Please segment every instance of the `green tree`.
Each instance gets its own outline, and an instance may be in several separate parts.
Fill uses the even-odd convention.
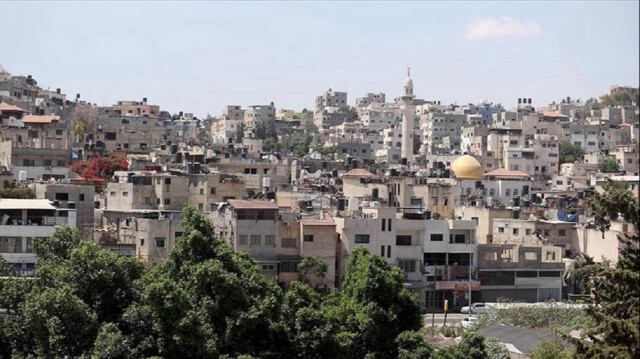
[[[342,292],[336,294],[335,300],[328,299],[327,310],[339,329],[336,335],[350,358],[362,358],[366,356],[391,358],[398,357],[395,341],[399,334],[405,331],[414,331],[422,328],[423,320],[418,302],[415,296],[403,286],[404,275],[401,269],[391,267],[382,257],[369,253],[365,247],[358,247],[351,253],[351,257],[348,263]]]
[[[244,133],[245,129],[246,128],[244,123],[239,123],[236,129],[235,140],[236,143],[242,143],[244,137]]]
[[[555,340],[546,340],[541,342],[539,346],[527,355],[532,359],[571,359],[571,352],[566,349],[563,344],[561,340],[557,339]]]
[[[462,359],[487,359],[488,355],[486,351],[485,344],[484,336],[478,333],[474,332],[466,332],[462,337],[461,342],[457,345],[456,350],[455,349],[457,358]]]
[[[597,266],[595,275],[592,280],[596,305],[591,305],[585,309],[589,319],[581,335],[588,337],[590,341],[575,340],[577,358],[640,358],[640,285],[640,214],[640,204],[630,191],[618,188],[609,183],[604,194],[596,194],[590,204],[594,214],[596,225],[604,232],[610,230],[611,222],[621,219],[632,224],[633,232],[619,236],[619,257],[616,266],[602,265]]]
[[[425,342],[424,337],[419,332],[411,331],[406,331],[399,334],[395,341],[398,348],[398,359],[430,359],[434,351],[432,346]]]
[[[272,138],[267,138],[263,143],[263,147],[262,145],[263,150],[268,152],[272,151],[276,152],[280,152],[282,147],[282,144]]]
[[[413,139],[413,152],[414,154],[418,154],[422,145],[422,141],[421,141],[419,136],[415,136],[414,134]]]
[[[324,260],[308,254],[303,259],[298,265],[299,281],[309,284],[316,282],[315,288],[318,288],[318,284],[317,282],[325,278],[328,267],[328,263]]]
[[[498,339],[491,337],[485,337],[485,347],[487,354],[487,359],[510,359],[510,354],[508,350],[505,345],[499,342]]]
[[[302,358],[322,358],[339,356],[339,346],[333,334],[335,328],[325,312],[321,308],[321,297],[307,284],[293,281],[284,298],[282,310],[282,324],[289,344],[291,356]]]
[[[282,294],[275,284],[265,280],[254,261],[244,252],[236,252],[222,239],[215,236],[211,225],[203,215],[190,206],[185,206],[183,213],[183,235],[176,240],[175,246],[167,261],[155,267],[143,278],[144,286],[141,305],[134,306],[126,313],[127,327],[152,333],[159,353],[166,357],[198,358],[205,357],[216,357],[222,354],[235,355],[246,354],[261,357],[269,357],[268,353],[278,352],[277,344],[279,339],[273,328],[278,322]],[[145,352],[153,339],[139,334],[133,344],[137,352]],[[146,328],[141,328],[137,322],[146,323]]]
[[[560,163],[572,163],[576,161],[580,161],[584,158],[585,152],[583,148],[579,145],[573,144],[566,140],[559,143],[559,149]]]
[[[575,258],[569,269],[567,275],[573,287],[574,294],[589,294],[591,289],[591,280],[596,275],[597,267],[596,263],[593,258],[584,253],[582,253]],[[604,265],[609,265],[608,260]]]
[[[600,163],[599,166],[600,171],[604,173],[617,173],[621,171],[620,166],[618,162],[615,158],[607,158]]]
[[[267,138],[267,126],[262,122],[258,122],[255,127],[254,130],[255,137],[258,139],[262,139],[263,140]]]
[[[625,91],[617,91],[612,94],[606,94],[600,97],[600,101],[604,107],[619,106],[632,106],[634,102],[638,103],[637,95],[635,100],[632,95]]]
[[[84,302],[72,293],[72,289],[66,285],[60,288],[47,288],[40,292],[33,292],[26,301],[22,310],[9,316],[5,322],[5,331],[12,347],[13,357],[27,357],[50,358],[78,357],[90,351],[95,337],[97,333],[98,325],[96,316]]]
[[[114,323],[106,323],[101,327],[98,335],[94,343],[93,350],[91,357],[93,359],[125,359],[134,358],[134,355],[130,347],[130,344],[127,337],[123,335],[119,328]]]

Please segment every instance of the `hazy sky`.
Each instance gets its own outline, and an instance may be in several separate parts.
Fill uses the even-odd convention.
[[[118,100],[141,100],[143,96],[166,110],[218,115],[226,103],[245,106],[275,102],[276,108],[313,109],[315,96],[330,88],[348,92],[350,105],[367,92],[385,92],[389,101],[401,93],[406,67],[410,67],[417,97],[449,103],[476,102],[483,98],[511,107],[519,97],[531,97],[538,107],[568,96],[585,99],[606,92],[611,84],[639,85],[639,1],[573,2],[310,2],[9,2],[0,0],[0,64],[14,75],[32,75],[42,87],[61,88],[70,98],[79,92],[83,100],[109,105]]]

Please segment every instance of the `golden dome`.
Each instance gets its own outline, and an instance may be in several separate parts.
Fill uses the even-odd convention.
[[[466,180],[482,180],[484,177],[484,170],[481,164],[473,157],[469,155],[463,155],[455,160],[451,165],[451,169],[452,169],[457,179]]]

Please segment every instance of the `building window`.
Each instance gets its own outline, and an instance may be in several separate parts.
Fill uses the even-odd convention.
[[[466,243],[466,235],[464,234],[456,234],[454,235],[450,235],[452,236],[451,241],[451,243],[462,244]]]
[[[274,246],[275,246],[275,235],[265,235],[265,245]]]
[[[479,218],[477,217],[471,217],[471,220],[475,222],[476,226],[477,226],[479,222]]]
[[[241,245],[247,245],[248,243],[248,236],[246,235],[238,235],[238,244]]]
[[[407,246],[411,245],[412,241],[412,237],[409,235],[397,235],[396,238],[396,245],[403,246]]]
[[[566,230],[562,229],[561,229],[559,230],[558,231],[558,235],[563,237],[566,236]]]
[[[274,265],[272,264],[263,264],[262,267],[262,271],[273,271],[274,269]]]
[[[490,197],[491,196],[494,196],[495,194],[495,189],[491,188],[489,192]]]
[[[386,228],[386,219],[383,218],[381,224],[382,222],[381,227],[381,231],[383,231],[384,232]]]
[[[85,195],[83,194],[79,194],[78,201],[85,201]]]
[[[68,201],[69,197],[68,193],[56,193],[55,195],[55,199],[61,201]]]
[[[306,242],[313,242],[314,240],[314,236],[312,235],[304,235],[303,237],[303,241]]]
[[[204,189],[202,188],[199,189],[199,194],[202,195],[204,194]]]
[[[504,227],[499,227],[498,230],[499,233],[504,233]]]
[[[390,258],[391,256],[391,245],[387,245],[387,258]]]
[[[52,164],[52,160],[50,159],[47,159],[43,160],[43,165],[46,166],[51,166]]]
[[[250,245],[253,246],[257,246],[261,244],[261,235],[251,235],[250,238]]]
[[[511,195],[511,191],[510,189],[506,189],[505,194],[506,197],[510,197]]]
[[[370,236],[367,234],[356,234],[355,237],[355,243],[369,243],[370,241]]]
[[[513,192],[513,196],[518,196],[518,189],[514,189]]]
[[[170,205],[170,200],[169,198],[165,198],[164,200],[164,204],[166,205]]]
[[[125,191],[122,193],[123,197],[128,197],[129,193],[130,192]]]
[[[415,272],[416,270],[416,261],[412,260],[399,260],[398,263],[398,267],[402,269],[406,273],[411,272]]]
[[[110,194],[110,196],[116,196],[116,192],[115,191],[111,191]]]
[[[517,228],[513,228],[513,235],[518,235],[519,233],[519,229]]]
[[[531,229],[526,229],[525,232],[526,235],[530,235],[531,233]]]
[[[430,240],[433,241],[443,241],[443,234],[431,234],[430,236]]]
[[[216,189],[215,187],[211,187],[210,189],[210,193],[211,195],[215,195],[216,193]]]
[[[146,239],[142,238],[140,240],[140,246],[143,247],[145,246],[145,240]]]
[[[164,180],[164,184],[166,185],[170,185],[171,183],[171,178],[165,178]]]
[[[383,245],[381,245],[381,249],[380,256],[383,257],[384,257],[385,251],[385,246]]]
[[[281,247],[284,248],[296,248],[296,239],[294,238],[282,238],[281,241]]]
[[[387,229],[388,231],[392,231],[392,220],[390,217],[387,222],[388,222],[388,226]]]
[[[298,266],[299,262],[295,261],[282,261],[280,265],[280,272],[287,273],[294,273],[298,272]]]
[[[155,238],[155,243],[157,248],[165,248],[165,238]]]

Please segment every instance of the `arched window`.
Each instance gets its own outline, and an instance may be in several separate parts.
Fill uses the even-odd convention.
[[[513,196],[517,196],[519,192],[518,193],[518,189],[514,189],[513,192]]]
[[[491,188],[489,192],[490,197],[491,196],[494,196],[495,194],[495,189],[493,188]]]
[[[506,189],[505,194],[505,196],[510,197],[511,195],[511,191],[510,189]]]

